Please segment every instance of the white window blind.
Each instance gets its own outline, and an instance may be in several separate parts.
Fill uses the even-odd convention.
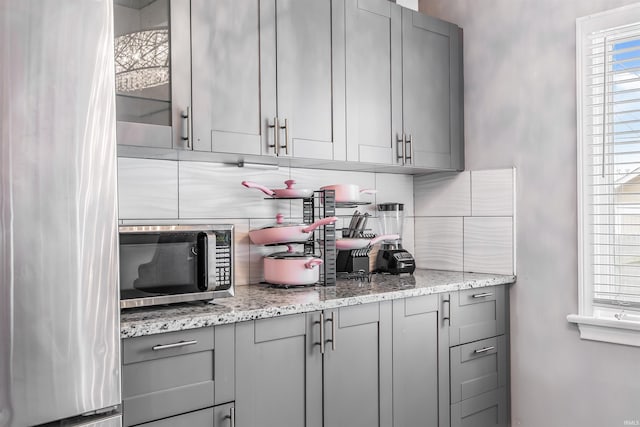
[[[582,164],[581,239],[582,268],[581,275],[583,291],[592,306],[592,314],[600,312],[613,312],[618,319],[627,316],[629,321],[640,312],[640,22],[591,32],[582,41],[582,99],[581,160]]]

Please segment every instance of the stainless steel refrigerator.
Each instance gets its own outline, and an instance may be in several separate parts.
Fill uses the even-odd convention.
[[[121,425],[120,416],[114,411],[120,403],[119,323],[118,290],[115,118],[113,51],[113,0],[0,0],[0,419],[0,427],[17,427],[39,425],[45,423],[108,427]]]

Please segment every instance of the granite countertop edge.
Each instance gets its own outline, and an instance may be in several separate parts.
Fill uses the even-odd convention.
[[[439,279],[444,283],[434,285],[420,286],[421,278],[416,278],[414,287],[403,289],[393,289],[395,278],[388,278],[381,283],[354,285],[353,282],[326,288],[321,287],[296,289],[275,289],[265,285],[254,285],[240,286],[236,288],[236,296],[232,297],[216,299],[213,304],[203,304],[198,306],[160,307],[131,310],[125,310],[121,315],[120,338],[129,338],[246,321],[296,314],[390,300],[514,283],[517,277],[511,275],[500,275],[463,273],[468,276],[482,276],[477,278],[455,277],[459,280]],[[348,286],[353,294],[348,296],[334,295]],[[291,299],[297,300],[292,304]]]

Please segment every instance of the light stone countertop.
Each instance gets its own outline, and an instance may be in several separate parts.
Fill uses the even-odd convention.
[[[507,275],[456,272],[435,270],[416,270],[413,276],[373,275],[371,282],[340,279],[335,287],[302,287],[280,288],[263,284],[236,287],[236,295],[232,297],[215,299],[213,303],[202,302],[172,306],[161,306],[123,310],[121,316],[121,337],[126,338],[266,318],[395,299],[512,283],[516,280],[515,276]]]

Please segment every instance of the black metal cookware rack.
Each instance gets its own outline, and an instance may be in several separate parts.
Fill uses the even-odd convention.
[[[320,283],[326,286],[336,286],[336,224],[329,224],[318,228],[314,234],[314,238],[306,242],[304,246],[304,250],[306,254],[316,254],[319,252],[323,260],[323,264],[320,271]],[[335,216],[336,211],[335,190],[320,190],[315,192],[312,197],[303,199],[303,221],[308,224],[312,223],[318,219]]]

